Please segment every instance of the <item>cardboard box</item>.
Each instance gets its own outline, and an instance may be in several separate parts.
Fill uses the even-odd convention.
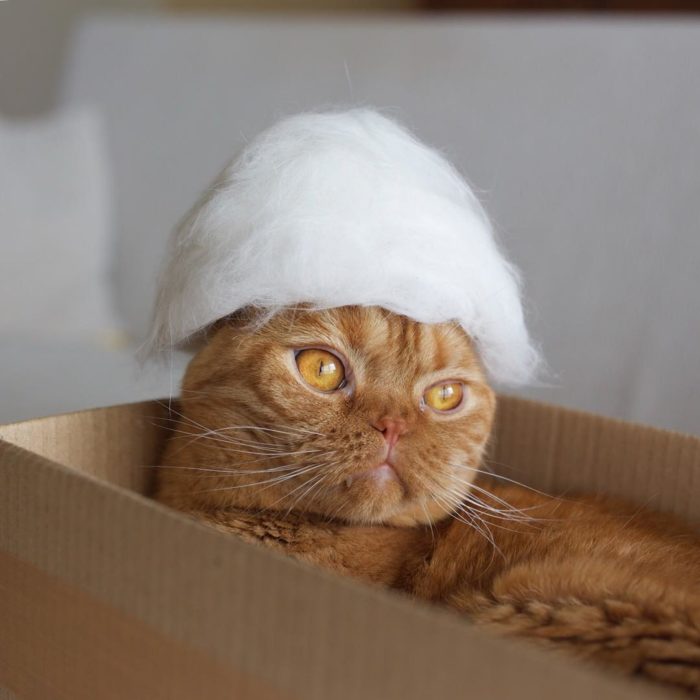
[[[675,696],[672,692],[615,676],[521,642],[496,638],[455,613],[408,600],[401,595],[343,579],[215,531],[148,499],[149,485],[166,434],[158,425],[168,406],[155,402],[94,410],[0,427],[0,686],[21,700],[255,699],[300,700],[475,698],[648,699]],[[695,519],[700,515],[700,440],[504,396],[501,401],[491,454],[495,463],[509,466],[507,474],[549,492],[602,490]]]

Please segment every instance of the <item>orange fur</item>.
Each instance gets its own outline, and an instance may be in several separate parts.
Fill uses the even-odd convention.
[[[157,499],[222,529],[327,568],[465,611],[477,622],[509,634],[532,638],[623,670],[700,693],[700,538],[675,520],[603,498],[558,499],[477,474],[493,420],[495,400],[470,340],[457,324],[421,324],[375,307],[347,307],[322,311],[295,308],[265,320],[250,312],[221,322],[186,372],[179,412],[159,470]],[[307,387],[295,368],[294,351],[309,346],[331,349],[344,360],[349,386],[326,395]],[[440,415],[420,404],[426,387],[449,378],[466,385],[465,403],[455,413]],[[399,421],[404,428],[391,454],[395,477],[380,480],[372,470],[386,458],[386,440],[379,427],[385,419]]]

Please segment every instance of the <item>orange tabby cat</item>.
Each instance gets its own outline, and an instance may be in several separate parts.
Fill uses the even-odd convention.
[[[393,587],[467,612],[473,620],[510,634],[532,637],[620,669],[700,693],[700,538],[673,519],[600,498],[557,499],[477,473],[494,416],[495,400],[469,337],[455,324],[421,324],[376,307],[344,307],[325,311],[289,310],[263,320],[243,313],[219,323],[186,372],[176,426],[159,468],[158,499],[222,529],[341,573]]]

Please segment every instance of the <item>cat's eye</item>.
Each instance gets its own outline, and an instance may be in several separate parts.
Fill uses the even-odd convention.
[[[447,382],[445,383],[437,384],[427,389],[423,395],[423,399],[426,404],[433,409],[440,412],[445,412],[455,409],[463,402],[464,390],[462,383],[458,382]]]
[[[337,356],[330,352],[322,349],[311,348],[302,350],[296,354],[296,362],[299,372],[304,380],[315,389],[326,392],[337,390],[345,385],[345,371],[343,363]]]

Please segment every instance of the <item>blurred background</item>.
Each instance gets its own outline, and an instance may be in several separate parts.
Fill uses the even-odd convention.
[[[285,114],[327,106],[373,105],[402,120],[424,140],[446,153],[469,179],[491,215],[500,240],[523,274],[530,324],[550,367],[542,384],[519,392],[547,401],[700,435],[700,15],[700,0],[348,0],[0,0],[0,422],[177,393],[186,356],[180,353],[140,371],[133,357],[148,327],[156,274],[170,230],[223,165],[250,138]]]

